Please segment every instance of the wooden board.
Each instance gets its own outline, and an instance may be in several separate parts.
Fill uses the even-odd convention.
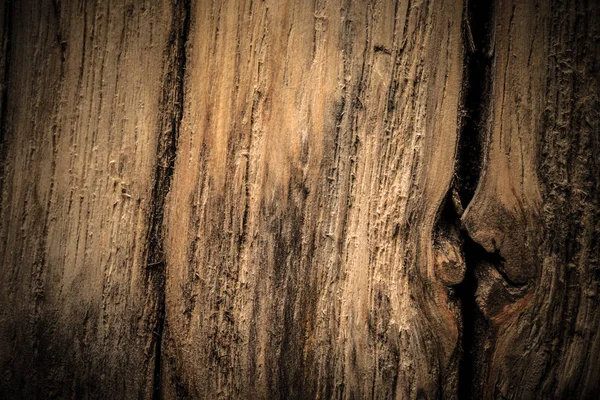
[[[462,280],[461,260],[448,272],[437,249],[452,250],[450,257],[460,258],[452,239],[438,233],[438,222],[453,175],[458,129],[463,55],[461,33],[463,5],[454,1],[412,2],[382,2],[318,1],[308,4],[290,1],[227,1],[208,4],[192,3],[185,81],[184,112],[177,144],[177,158],[166,214],[166,317],[164,375],[164,397],[225,398],[289,398],[452,397],[457,385],[460,310],[449,286]]]
[[[600,387],[599,287],[600,196],[597,188],[600,175],[600,144],[598,118],[600,87],[598,82],[600,17],[597,6],[589,2],[575,0],[564,2],[498,2],[495,8],[491,33],[492,81],[485,127],[489,134],[482,176],[474,198],[463,219],[471,237],[496,257],[484,257],[476,267],[477,283],[476,300],[485,317],[476,351],[479,379],[475,384],[474,398],[595,398]]]
[[[0,398],[122,398],[149,397],[152,391],[156,342],[157,297],[154,280],[146,267],[151,205],[155,178],[157,142],[161,132],[159,110],[172,6],[168,3],[37,1],[1,2],[5,8],[3,36],[7,41],[8,53],[2,107],[2,178],[0,210],[0,305]]]

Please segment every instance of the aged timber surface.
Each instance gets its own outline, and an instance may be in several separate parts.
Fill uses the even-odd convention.
[[[418,399],[431,398],[594,398],[600,390],[600,245],[600,84],[600,12],[592,0],[470,0],[174,0],[140,1],[13,0],[0,4],[0,398]]]
[[[600,9],[594,2],[574,0],[540,2],[506,1],[496,2],[491,33],[492,73],[493,84],[488,101],[489,112],[482,124],[490,135],[485,139],[487,150],[479,187],[463,219],[470,236],[488,252],[497,254],[496,263],[482,262],[476,267],[477,283],[476,300],[485,316],[487,326],[477,341],[479,379],[475,383],[475,398],[596,398],[600,387],[600,266],[599,262],[600,248],[600,134],[599,127]]]
[[[177,144],[177,158],[166,213],[166,316],[163,372],[165,397],[288,398],[454,397],[457,383],[460,312],[449,286],[462,280],[460,253],[452,239],[434,247],[438,220],[452,178],[457,141],[463,54],[461,32],[463,5],[455,1],[410,2],[292,1],[234,1],[209,4],[192,3],[185,82],[184,112]],[[446,274],[437,248],[451,251],[454,270]]]
[[[172,7],[169,2],[46,1],[2,1],[3,44],[9,57],[2,57],[3,86],[2,107],[2,187],[0,211],[0,398],[128,398],[151,396],[156,342],[154,331],[157,302],[151,277],[146,268],[148,225],[155,170],[164,61]]]

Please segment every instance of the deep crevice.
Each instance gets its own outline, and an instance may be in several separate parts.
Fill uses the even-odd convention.
[[[487,330],[487,321],[476,302],[477,278],[476,267],[483,262],[488,262],[494,264],[497,260],[497,255],[486,252],[482,246],[472,240],[463,229],[461,233],[463,244],[463,253],[465,258],[466,270],[465,276],[462,282],[455,286],[455,292],[459,297],[461,305],[462,329],[462,355],[459,367],[459,376],[458,399],[477,399],[481,397],[479,390],[482,372],[483,346]]]
[[[490,52],[491,45],[492,5],[490,1],[481,0],[467,2],[465,9],[463,35],[466,46],[463,77],[463,114],[461,130],[458,146],[456,173],[458,194],[465,209],[473,197],[479,181],[483,164],[484,144],[487,136],[485,124],[488,108],[488,100],[490,95],[491,67],[492,58]]]
[[[152,386],[152,399],[157,400],[162,397],[162,344],[164,340],[165,324],[166,278],[166,265],[164,247],[164,216],[166,197],[170,190],[177,152],[177,145],[180,127],[183,116],[184,90],[184,85],[186,62],[186,49],[190,26],[190,0],[178,0],[174,2],[171,29],[164,58],[165,62],[165,71],[160,106],[161,121],[157,147],[154,185],[150,208],[151,212],[149,227],[148,254],[146,263],[147,281],[151,287],[156,299],[155,308],[156,312],[153,331],[154,347],[154,369]]]
[[[455,187],[460,203],[460,213],[472,200],[480,180],[484,161],[485,145],[488,135],[485,124],[488,111],[491,86],[491,36],[493,9],[491,1],[467,1],[464,12],[463,38],[466,45],[463,78],[463,117],[458,146],[455,179]],[[462,329],[461,345],[462,354],[459,367],[458,398],[463,399],[475,399],[481,396],[479,383],[483,373],[483,345],[487,330],[487,322],[476,302],[477,278],[476,268],[484,261],[499,267],[504,261],[498,253],[490,254],[480,245],[472,240],[462,226],[460,232],[466,269],[463,281],[454,288],[461,305]]]

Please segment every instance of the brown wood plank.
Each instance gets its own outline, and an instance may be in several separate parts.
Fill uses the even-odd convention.
[[[353,1],[231,1],[192,4],[184,103],[172,189],[166,204],[166,313],[163,387],[165,398],[288,398],[455,397],[458,374],[460,310],[449,286],[461,281],[464,268],[455,239],[439,234],[439,217],[453,175],[458,129],[463,56],[461,33],[463,5],[455,1]],[[443,260],[438,248],[453,249],[451,260]]]
[[[532,2],[514,1],[496,2],[491,34],[492,74],[493,82],[485,125],[489,133],[484,167],[476,194],[463,219],[471,237],[490,253],[497,253],[491,263],[481,260],[476,271],[478,282],[476,299],[485,317],[481,337],[477,340],[480,376],[476,384],[476,398],[595,398],[600,387],[599,285],[600,279],[598,258],[600,231],[598,178],[600,174],[600,143],[598,124],[600,86],[598,82],[600,16],[595,2],[573,1]]]
[[[157,299],[154,282],[146,267],[148,235],[155,176],[157,142],[161,130],[158,110],[162,95],[163,72],[172,5],[168,2],[27,1],[1,2],[8,10],[9,29],[3,33],[8,49],[5,101],[2,123],[2,185],[0,207],[0,366],[0,398],[125,398],[150,397],[153,385]]]

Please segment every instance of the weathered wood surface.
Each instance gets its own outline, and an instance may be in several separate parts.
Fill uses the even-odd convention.
[[[600,389],[599,293],[600,177],[599,112],[600,14],[593,2],[583,0],[464,2],[458,1],[247,0],[79,1],[0,1],[0,243],[0,398],[525,398],[593,398]]]
[[[153,388],[156,306],[155,285],[146,268],[149,213],[155,175],[157,140],[160,133],[159,103],[161,99],[165,51],[167,47],[171,8],[170,3],[45,1],[2,2],[10,26],[3,30],[3,38],[8,38],[8,66],[4,83],[2,125],[2,187],[0,211],[0,392],[1,398],[122,398],[149,397]]]
[[[492,79],[488,113],[483,125],[489,133],[483,170],[478,189],[463,219],[470,236],[490,253],[497,253],[497,263],[481,262],[476,268],[478,283],[476,299],[487,320],[486,328],[478,340],[479,374],[475,395],[487,398],[597,398],[600,387],[600,293],[600,194],[598,187],[600,176],[600,146],[599,125],[600,11],[594,2],[573,0],[545,2],[502,1],[496,3],[491,33]]]
[[[456,1],[412,2],[361,2],[319,1],[308,4],[290,1],[231,1],[192,5],[183,118],[177,145],[177,158],[167,210],[165,396],[171,398],[182,396],[224,398],[336,398],[452,396],[456,389],[459,352],[459,310],[446,285],[461,281],[461,269],[445,275],[447,282],[436,276],[436,221],[451,182],[457,141],[463,54],[461,32],[463,5]]]

